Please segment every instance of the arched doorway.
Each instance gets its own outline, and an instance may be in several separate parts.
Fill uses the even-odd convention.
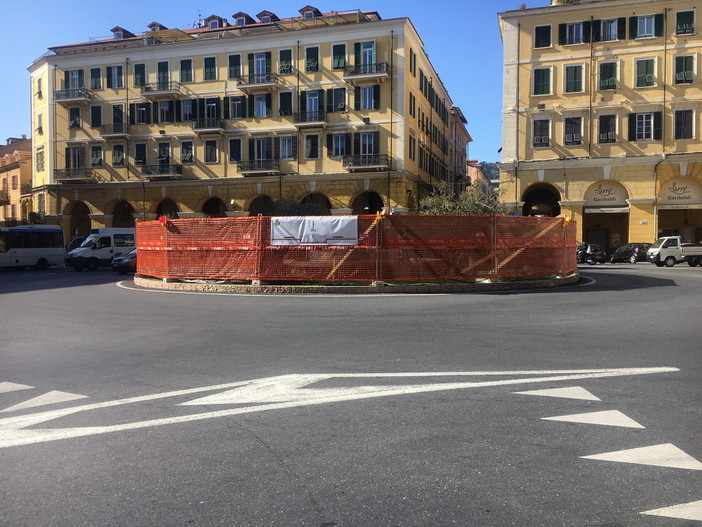
[[[91,221],[89,215],[90,212],[88,207],[83,201],[78,201],[73,204],[69,212],[70,216],[70,238],[81,237],[87,237],[91,229]]]
[[[690,177],[679,177],[670,180],[662,185],[657,199],[658,207],[658,237],[665,236],[679,235],[687,242],[698,244],[702,242],[702,185]]]
[[[226,206],[222,200],[216,197],[212,197],[203,204],[202,211],[205,217],[209,218],[213,218],[226,217]]]
[[[273,201],[268,195],[262,195],[255,198],[250,204],[248,210],[250,216],[257,216],[260,214],[266,216],[270,215],[272,211],[273,207]]]
[[[584,195],[584,202],[582,227],[583,241],[589,243],[598,244],[605,248],[608,254],[629,241],[629,207],[627,201],[629,196],[625,187],[618,182],[611,180],[604,180],[592,184],[586,191]],[[649,240],[630,240],[636,242]]]
[[[547,184],[536,184],[528,188],[524,194],[523,199],[524,203],[522,213],[525,216],[555,217],[561,214],[561,208],[559,202],[561,198],[557,189],[551,185]]]
[[[360,215],[365,214],[374,214],[381,211],[384,207],[384,203],[381,197],[377,193],[370,191],[366,191],[356,196],[352,203],[352,214]]]
[[[127,201],[121,200],[113,207],[113,227],[118,228],[130,228],[135,227],[134,209]]]
[[[164,198],[158,205],[156,209],[156,213],[157,217],[163,216],[170,219],[177,219],[178,217],[179,209],[177,205],[173,200],[169,198]]]
[[[308,195],[301,200],[300,204],[319,210],[319,215],[330,215],[331,204],[329,200],[325,195],[321,193],[316,192]]]

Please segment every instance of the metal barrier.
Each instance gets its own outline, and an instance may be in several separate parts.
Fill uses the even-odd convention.
[[[335,282],[342,281],[429,281],[564,275],[576,269],[576,225],[565,219],[504,216],[377,216],[358,216],[358,243],[351,246],[286,246],[270,245],[271,217],[257,217],[166,220],[137,224],[138,274],[167,279],[202,279]]]

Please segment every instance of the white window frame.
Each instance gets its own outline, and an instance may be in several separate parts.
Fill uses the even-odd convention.
[[[329,153],[329,157],[343,157],[351,154],[346,151],[346,133],[332,133],[332,152]]]
[[[566,46],[571,45],[581,45],[584,41],[584,23],[581,21],[577,22],[572,22],[566,23]],[[572,42],[570,37],[571,33],[571,28],[575,28],[579,26],[579,40],[574,39],[573,37]],[[575,31],[573,31],[574,35],[575,38]]]
[[[282,136],[279,138],[280,142],[280,147],[279,156],[281,160],[290,160],[294,159],[293,152],[292,144],[293,140],[293,135],[288,135],[286,136]],[[284,141],[286,145],[284,150]]]
[[[653,88],[658,86],[658,64],[657,57],[650,56],[652,57],[637,57],[634,61],[634,67],[632,85],[633,86],[638,89]],[[652,84],[649,86],[640,86],[637,84],[638,78],[638,66],[639,62],[646,61],[650,61],[653,60],[653,75]],[[673,63],[673,68],[675,66]]]
[[[602,92],[601,83],[602,80],[601,75],[601,66],[604,64],[615,64],[615,83],[616,83],[614,88],[610,88],[603,91],[609,91],[609,89],[618,89],[620,86],[620,73],[621,69],[620,65],[619,60],[605,60],[597,63],[597,90]]]
[[[205,164],[215,164],[219,163],[219,147],[217,139],[207,139],[203,141],[203,146],[204,154],[203,158]],[[214,152],[215,160],[208,160],[208,143],[214,143],[215,147],[214,148]]]
[[[304,159],[321,159],[321,149],[320,134],[315,133],[313,134],[305,134],[304,137],[303,147],[304,153]],[[314,136],[317,138],[317,155],[314,157],[308,157],[307,146],[307,139]]]
[[[637,17],[637,39],[655,38],[655,15],[642,15]],[[650,33],[642,33],[642,20],[650,21]]]
[[[654,112],[641,112],[635,114],[636,118],[636,135],[635,142],[646,141],[653,141],[654,116]],[[640,133],[640,126],[643,126],[643,128]]]
[[[553,70],[553,66],[547,66],[543,67],[536,67],[532,70],[531,89],[531,95],[537,97],[544,96],[553,95],[553,83],[554,79]],[[548,93],[542,94],[535,94],[536,78],[536,70],[549,70],[549,89]]]
[[[534,116],[531,120],[530,132],[531,136],[531,140],[530,144],[532,149],[539,148],[550,148],[553,144],[553,120],[551,116]],[[538,121],[544,121],[544,120],[548,122],[548,134],[549,144],[547,145],[541,146],[541,144],[537,145],[534,140],[535,139],[534,130],[535,122]],[[544,136],[538,136],[541,138]]]
[[[126,148],[124,144],[116,144],[112,146],[112,167],[126,167]],[[121,158],[118,158],[115,154],[115,150],[121,148]]]
[[[597,125],[597,144],[604,145],[613,144],[617,143],[619,135],[620,117],[618,113],[607,113],[603,112],[596,115],[595,117]],[[602,132],[600,126],[600,117],[614,117],[614,132],[607,132],[608,136],[608,140],[607,142],[600,141],[600,135]],[[615,134],[613,138],[609,137],[611,133]]]
[[[697,112],[695,108],[691,106],[685,106],[681,107],[672,107],[673,119],[673,132],[672,136],[674,141],[694,141],[697,136]],[[682,111],[692,111],[692,131],[691,129],[692,137],[690,138],[681,138],[679,139],[675,138],[675,131],[677,127],[677,120],[676,113]]]
[[[266,94],[256,94],[250,96],[254,97],[254,117],[259,118],[264,118],[268,117],[267,112],[266,98]]]
[[[193,164],[195,160],[195,150],[194,141],[189,140],[187,141],[181,141],[179,146],[180,150],[180,163],[185,165],[189,164]],[[184,156],[184,145],[190,144],[190,159],[186,159]]]
[[[697,73],[697,66],[698,62],[697,57],[697,53],[681,53],[673,56],[672,73],[672,84],[676,86],[683,85],[688,85],[696,82],[698,76]],[[687,82],[679,83],[676,78],[676,63],[678,57],[692,57],[692,73],[693,77],[691,82]]]
[[[203,67],[202,72],[203,78],[203,82],[213,82],[218,80],[218,63],[216,55],[209,55],[203,57],[202,62]],[[208,59],[214,59],[214,69],[215,75],[214,79],[205,79],[205,75],[206,71],[205,62]]]
[[[612,19],[605,19],[600,21],[600,42],[613,42],[619,40],[618,35],[618,18]],[[612,38],[604,39],[605,35],[612,36]],[[605,31],[605,27],[609,27],[610,31]]]
[[[540,24],[534,26],[534,35],[532,43],[533,49],[549,49],[553,47],[553,28],[551,24]],[[536,47],[536,32],[537,28],[542,28],[546,27],[550,28],[550,42],[549,46]]]
[[[586,78],[585,73],[585,63],[573,63],[571,64],[565,64],[563,67],[563,93],[566,94],[584,93],[586,91],[585,86],[585,82]],[[578,91],[567,91],[567,69],[571,67],[579,67],[581,71],[581,89]]]
[[[120,89],[124,87],[124,68],[122,68],[122,75],[117,75],[117,73],[122,66],[120,63],[116,65],[108,65],[107,68],[109,68],[109,74],[111,78],[112,89]]]
[[[194,82],[194,61],[192,57],[183,57],[178,59],[179,77],[179,82]],[[187,60],[191,61],[190,62],[190,80],[184,81],[183,79],[183,75],[182,62]]]
[[[584,123],[584,119],[582,115],[563,115],[563,145],[569,147],[573,147],[582,146],[584,141],[583,133]],[[566,134],[566,119],[580,119],[580,128],[577,134]],[[568,135],[579,135],[580,137],[579,142],[568,143],[567,140]]]
[[[94,168],[101,168],[104,164],[104,154],[102,145],[90,145],[90,166]],[[99,155],[99,157],[95,157],[94,154],[96,151]]]
[[[374,85],[362,85],[360,88],[361,101],[360,104],[359,109],[365,111],[374,109]]]

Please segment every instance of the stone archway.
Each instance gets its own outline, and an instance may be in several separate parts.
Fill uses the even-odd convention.
[[[71,238],[76,237],[86,237],[90,234],[91,228],[90,210],[86,204],[82,201],[78,201],[73,204],[67,213],[70,215],[70,230],[69,235]]]
[[[131,228],[135,227],[134,209],[130,203],[124,200],[120,200],[115,205],[112,212],[113,217],[112,222],[112,226],[116,228]]]
[[[273,199],[266,195],[260,195],[253,199],[249,205],[248,209],[249,213],[249,216],[257,216],[260,214],[266,216],[271,214],[273,206]]]
[[[352,210],[352,214],[358,215],[367,214],[374,214],[381,211],[385,207],[382,197],[375,192],[370,191],[366,191],[357,195],[353,200],[351,206]]]
[[[601,180],[591,185],[584,194],[584,202],[582,226],[582,241],[600,245],[606,249],[608,254],[629,241],[638,242],[642,240],[629,240],[629,207],[628,202],[629,194],[626,188],[619,182],[612,180]]]
[[[171,198],[165,198],[161,200],[156,208],[156,214],[157,218],[163,216],[170,219],[177,219],[180,211],[178,205]]]
[[[215,197],[211,197],[203,204],[202,208],[202,212],[205,217],[210,218],[215,218],[226,217],[226,206],[224,202],[219,198]]]
[[[314,192],[304,197],[299,203],[306,206],[313,207],[320,210],[320,214],[325,214],[325,209],[327,214],[331,214],[331,203],[327,196],[323,194],[318,192]]]
[[[539,183],[529,187],[524,193],[522,200],[524,203],[522,213],[525,216],[557,217],[561,212],[561,208],[559,202],[561,198],[560,194],[554,186],[544,183]]]

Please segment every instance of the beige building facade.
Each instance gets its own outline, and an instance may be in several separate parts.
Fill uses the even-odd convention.
[[[267,10],[254,17],[237,12],[231,20],[213,15],[202,21],[201,27],[185,30],[169,29],[154,21],[140,36],[118,26],[112,29],[114,39],[55,47],[31,66],[33,138],[33,189],[28,205],[48,222],[62,224],[68,237],[102,226],[122,227],[163,215],[178,218],[236,216],[263,213],[272,200],[282,199],[318,205],[335,214],[387,212],[411,213],[437,180],[456,181],[465,178],[466,124],[423,50],[423,43],[408,18],[384,20],[375,12],[322,13],[308,5],[296,17],[281,19]]]
[[[691,0],[553,0],[551,6],[499,13],[504,50],[503,139],[500,186],[503,200],[517,214],[550,216],[567,215],[578,221],[580,240],[600,244],[611,250],[627,242],[650,242],[663,235],[677,234],[692,242],[702,242],[702,81],[700,66],[702,47],[698,1]]]
[[[29,194],[31,186],[32,165],[31,156],[31,140],[23,136],[19,138],[8,138],[5,145],[0,145],[0,226],[13,226],[17,224],[30,221],[27,210],[22,206],[26,203],[22,196]]]

